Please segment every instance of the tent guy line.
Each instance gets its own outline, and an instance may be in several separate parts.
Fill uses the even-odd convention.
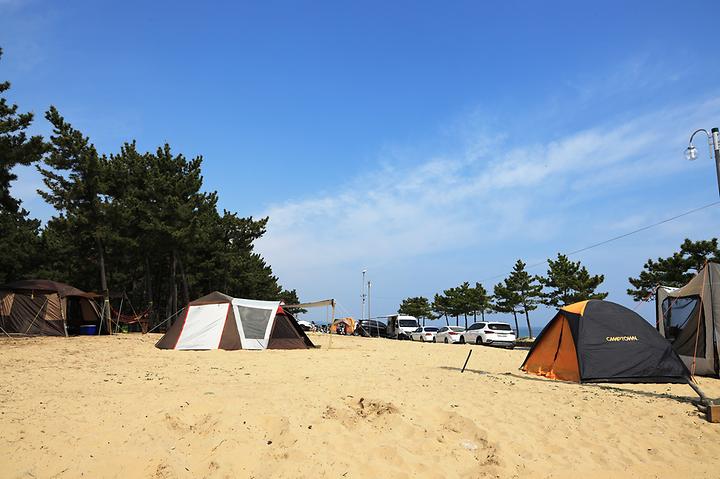
[[[646,226],[637,229],[593,244],[567,253],[566,256],[571,256],[612,242],[667,223],[688,215],[701,211],[720,204],[720,201],[716,201],[687,211],[674,216]],[[527,269],[535,268],[547,264],[548,260],[546,258],[545,260],[525,266]],[[480,282],[483,282],[507,276],[508,273],[503,273],[481,279]]]

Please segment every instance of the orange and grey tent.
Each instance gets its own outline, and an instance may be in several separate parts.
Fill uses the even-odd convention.
[[[70,285],[48,280],[37,279],[17,281],[0,286],[0,333],[10,334],[64,336],[78,332],[80,327],[88,325],[98,325],[100,321],[100,313],[93,299],[96,295],[82,291]]]
[[[156,347],[163,349],[198,350],[219,349],[231,350],[244,349],[290,349],[313,348],[313,344],[291,314],[283,309],[278,301],[263,301],[234,298],[219,292],[214,292],[189,303],[183,318],[172,325],[164,336],[157,342]]]
[[[690,376],[689,371],[667,341],[643,318],[628,308],[612,302],[599,300],[590,300],[577,303],[561,308],[539,335],[521,367],[524,371],[555,379],[579,382],[629,382],[687,383]]]

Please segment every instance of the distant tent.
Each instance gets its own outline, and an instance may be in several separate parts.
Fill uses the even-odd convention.
[[[718,375],[720,371],[718,360],[720,349],[715,338],[720,328],[720,263],[708,262],[686,285],[680,288],[658,287],[656,291],[656,322],[658,331],[671,343],[674,350],[693,373],[699,375]]]
[[[580,382],[630,382],[687,383],[690,373],[667,341],[659,335],[652,326],[636,313],[625,307],[609,301],[590,300],[573,304],[562,308],[539,335],[521,367],[524,371],[555,379]]]
[[[31,335],[65,336],[79,332],[80,326],[91,325],[99,325],[100,319],[99,311],[93,299],[95,295],[84,292],[67,284],[46,280],[25,280],[0,285],[0,333]]]
[[[355,330],[355,321],[349,317],[344,318],[339,318],[334,321],[330,326],[330,332],[334,334],[337,333],[337,330],[339,327],[344,329],[345,334],[352,334]]]
[[[231,297],[219,292],[214,292],[189,303],[184,317],[172,325],[155,346],[161,349],[199,350],[216,349],[235,350],[240,349],[298,349],[315,347],[291,314],[283,309],[278,302],[250,300]]]

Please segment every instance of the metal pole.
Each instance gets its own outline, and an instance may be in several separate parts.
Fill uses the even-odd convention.
[[[714,157],[716,164],[716,170],[718,185],[718,191],[720,195],[720,130],[716,127],[711,129],[712,146],[714,153]]]
[[[470,349],[470,350],[467,357],[461,370],[461,374],[462,372],[463,374],[466,367],[472,353],[472,349]]]
[[[687,378],[687,382],[690,387],[697,393],[701,400],[701,403],[705,405],[712,404],[712,402],[704,393],[700,388],[691,378]]]
[[[366,270],[362,270],[362,290],[361,297],[362,301],[361,310],[361,320],[365,320],[365,301],[366,297],[365,288],[365,280]]]
[[[371,283],[369,280],[367,283],[367,313],[368,319],[369,321],[371,316],[370,311],[370,297]]]

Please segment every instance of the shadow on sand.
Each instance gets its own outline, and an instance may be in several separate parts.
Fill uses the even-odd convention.
[[[541,377],[509,372],[500,374],[474,369],[466,368],[465,371],[470,373],[490,376],[498,378],[509,377],[520,380],[540,382],[548,384],[555,384],[559,383],[575,387],[592,389],[595,388],[615,392],[623,395],[634,396],[658,399],[668,399],[687,404],[698,406],[699,402],[698,398],[665,393],[658,393],[649,391],[645,391],[622,387],[613,386],[606,383],[579,383],[567,381],[549,379]],[[441,366],[441,369],[460,372],[461,368],[457,367]]]

